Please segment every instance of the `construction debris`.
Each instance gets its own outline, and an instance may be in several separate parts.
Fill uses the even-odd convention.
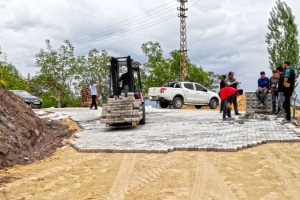
[[[139,124],[141,119],[143,118],[143,112],[141,104],[141,99],[135,99],[134,94],[134,93],[129,92],[126,98],[124,94],[123,94],[118,97],[108,99],[108,103],[103,105],[102,109],[102,113],[100,121],[108,125],[118,124],[122,124],[127,123],[132,124],[132,126],[135,126]]]

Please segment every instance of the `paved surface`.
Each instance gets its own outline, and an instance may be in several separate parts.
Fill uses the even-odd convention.
[[[300,138],[295,134],[290,125],[281,125],[279,121],[272,119],[268,121],[256,119],[246,120],[243,125],[237,122],[223,122],[219,113],[215,111],[195,110],[186,110],[154,109],[147,109],[147,123],[133,128],[107,128],[96,119],[100,117],[101,110],[75,109],[65,109],[61,110],[55,109],[49,111],[60,112],[70,115],[73,120],[77,121],[83,129],[71,143],[78,151],[87,152],[143,152],[164,153],[176,150],[205,151],[236,151],[242,149],[256,146],[264,143],[273,142],[295,142],[300,141]]]

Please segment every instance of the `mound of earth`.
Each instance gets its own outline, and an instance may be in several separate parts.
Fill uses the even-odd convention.
[[[68,127],[60,125],[58,122],[49,122],[46,120],[40,120],[26,103],[25,103],[18,97],[12,93],[0,87],[0,169],[9,166],[17,164],[29,163],[37,159],[40,159],[53,153],[57,147],[62,146],[61,142],[65,137],[69,137],[72,133],[68,131]]]

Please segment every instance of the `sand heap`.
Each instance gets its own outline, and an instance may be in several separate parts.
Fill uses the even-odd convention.
[[[12,93],[0,87],[0,168],[7,165],[14,160],[19,159],[16,157],[20,156],[19,160],[20,159],[24,159],[23,151],[29,151],[34,146],[36,142],[42,140],[43,136],[43,126],[41,121],[29,107],[18,97]]]

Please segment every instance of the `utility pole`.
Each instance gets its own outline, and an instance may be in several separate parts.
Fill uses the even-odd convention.
[[[187,45],[186,26],[186,19],[187,17],[185,13],[188,9],[185,4],[188,0],[176,0],[180,3],[180,7],[177,8],[178,12],[179,11],[181,12],[177,15],[180,19],[180,51],[181,55],[180,62],[180,77],[182,81],[184,81],[188,75],[187,60]]]

